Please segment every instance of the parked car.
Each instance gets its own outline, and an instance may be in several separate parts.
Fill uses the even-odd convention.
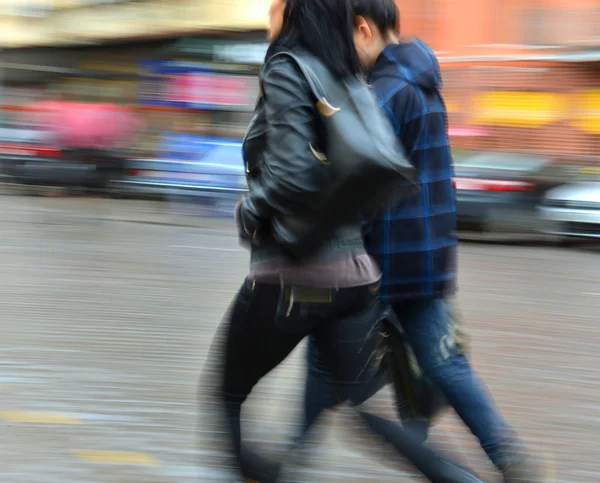
[[[82,103],[67,101],[39,101],[28,106],[25,114],[17,122],[13,121],[12,129],[6,129],[7,134],[20,129],[18,122],[31,127],[22,131],[20,137],[26,140],[17,160],[14,156],[7,165],[6,175],[12,180],[20,184],[82,189],[106,189],[109,183],[122,176],[124,154],[130,146],[139,125],[136,115],[129,109],[110,104],[92,103]],[[14,146],[14,142],[9,142],[8,147]]]
[[[50,186],[64,188],[91,189],[105,189],[109,182],[121,176],[122,169],[118,169],[122,163],[120,154],[116,152],[88,149],[61,149],[49,143],[38,142],[16,147],[12,145],[0,145],[0,152],[3,164],[3,172],[6,181],[21,185],[36,186]]]
[[[553,166],[551,158],[530,155],[507,153],[462,153],[454,158],[454,183],[456,191],[458,226],[462,229],[481,231],[532,233],[535,229],[537,217],[537,207],[545,192],[560,182],[558,177],[548,176],[546,172]]]
[[[0,171],[4,181],[26,184],[31,181],[30,172],[37,166],[43,165],[46,169],[48,164],[60,157],[60,150],[54,145],[52,137],[48,132],[35,125],[9,121],[0,122]]]
[[[169,197],[200,197],[208,201],[224,200],[235,201],[247,188],[245,171],[241,153],[241,142],[197,136],[172,135],[166,144],[163,158],[129,160],[126,165],[125,176],[115,185],[123,192],[158,195]]]
[[[548,191],[544,197],[539,207],[539,212],[544,233],[562,238],[581,238],[600,239],[600,180],[596,181],[583,181],[564,185]]]
[[[114,180],[122,177],[124,153],[136,131],[138,125],[136,116],[127,109],[109,104],[87,104],[63,101],[43,101],[30,105],[22,117],[0,125],[0,156],[4,180],[21,185],[47,186],[82,189],[104,189]]]

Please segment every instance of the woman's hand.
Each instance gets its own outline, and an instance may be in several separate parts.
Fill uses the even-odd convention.
[[[238,234],[239,239],[246,242],[250,241],[253,237],[247,230],[242,220],[241,213],[241,209],[242,199],[236,203],[234,211],[234,216]]]
[[[262,242],[262,237],[261,237],[259,229],[258,229],[256,230],[255,230],[252,236],[252,244],[255,246],[260,247],[260,246]]]
[[[238,232],[238,236],[241,243],[245,246],[251,245],[259,247],[263,243],[265,236],[265,231],[261,224],[251,232],[244,224],[241,214],[242,200],[240,200],[236,205],[234,211],[235,220]]]

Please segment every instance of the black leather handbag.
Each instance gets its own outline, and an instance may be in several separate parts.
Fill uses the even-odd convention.
[[[388,350],[387,356],[388,368],[395,395],[397,412],[402,421],[420,420],[427,421],[429,426],[446,411],[448,407],[447,401],[444,395],[436,384],[423,374],[417,362],[411,347],[399,322],[393,317],[385,321],[384,328]]]
[[[390,122],[382,112],[370,87],[357,76],[341,80],[336,79],[320,61],[310,54],[284,51],[274,54],[270,61],[279,56],[287,56],[293,59],[303,74],[314,95],[316,105],[324,126],[326,143],[322,153],[316,145],[310,147],[317,160],[330,167],[331,173],[328,192],[324,194],[322,208],[318,219],[300,221],[293,218],[279,218],[273,233],[279,243],[297,256],[307,255],[336,228],[357,219],[374,216],[389,203],[395,203],[417,192],[416,172],[407,159]]]

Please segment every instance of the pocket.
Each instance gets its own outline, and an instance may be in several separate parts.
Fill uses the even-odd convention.
[[[308,335],[315,326],[315,317],[311,315],[315,313],[310,304],[297,302],[290,304],[290,301],[285,299],[282,295],[280,295],[274,322],[275,327],[284,332],[298,334],[303,334]]]

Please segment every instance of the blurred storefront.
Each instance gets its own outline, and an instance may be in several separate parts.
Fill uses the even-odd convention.
[[[4,89],[3,104],[6,110],[13,112],[39,98],[53,98],[90,102],[100,102],[134,106],[144,120],[145,132],[140,149],[160,155],[161,135],[173,131],[191,136],[240,137],[247,124],[258,92],[257,71],[265,53],[264,29],[269,1],[213,0],[201,2],[186,0],[141,0],[133,1],[49,0],[42,2],[29,1],[29,7],[24,9],[24,2],[6,1],[0,11],[0,43],[10,48],[0,52],[0,62],[11,77],[2,79]],[[25,51],[30,52],[29,58],[19,70],[22,75],[16,76],[7,56],[19,56]],[[32,95],[24,96],[23,91],[27,86]],[[34,82],[27,77],[37,72]],[[31,33],[33,24],[38,28],[35,34]]]
[[[451,122],[455,125],[478,127],[477,136],[454,137],[453,143],[456,147],[483,150],[528,152],[543,154],[564,162],[572,162],[582,164],[600,164],[600,52],[587,52],[585,59],[580,51],[563,51],[554,55],[513,57],[505,60],[493,60],[466,62],[449,62],[444,66],[447,85],[446,94],[452,101]]]
[[[596,0],[397,0],[401,13],[401,29],[404,34],[415,34],[425,39],[440,55],[461,56],[473,55],[489,57],[550,47],[579,47],[600,45],[600,3]]]
[[[427,41],[438,54],[444,74],[447,103],[450,111],[451,131],[454,147],[466,149],[541,153],[562,161],[583,164],[600,164],[600,1],[590,0],[398,0],[401,11],[401,30],[404,35],[416,35]]]
[[[187,136],[190,144],[194,144],[197,139],[209,137],[225,140],[241,138],[249,122],[258,93],[258,70],[265,53],[260,51],[267,46],[249,37],[243,38],[226,38],[222,37],[186,38],[173,42],[160,52],[160,59],[147,59],[139,63],[137,101],[139,110],[143,113],[148,129],[147,148],[160,152],[160,133],[175,132],[182,136]]]
[[[257,72],[265,52],[264,29],[270,0],[51,0],[3,1],[0,16],[0,75],[5,105],[24,103],[28,98],[51,97],[135,106],[143,117],[147,132],[142,145],[147,152],[159,151],[161,133],[172,131],[193,136],[240,137],[248,122],[257,92]],[[598,163],[600,144],[600,7],[599,0],[399,0],[402,34],[422,37],[438,54],[443,69],[453,144],[456,148],[544,153],[561,159]]]
[[[169,38],[193,35],[203,32],[244,32],[264,30],[269,0],[65,0],[2,0],[0,11],[0,43],[4,48],[101,44],[106,42],[158,38]]]

